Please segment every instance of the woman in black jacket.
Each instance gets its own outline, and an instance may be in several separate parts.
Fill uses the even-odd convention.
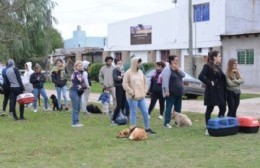
[[[123,113],[124,112],[126,101],[126,95],[125,90],[124,90],[122,85],[124,72],[122,64],[122,61],[120,60],[115,59],[114,61],[116,66],[113,71],[113,76],[114,84],[116,91],[116,100],[117,104],[113,115],[112,118],[111,125],[117,125],[116,123],[116,119],[118,116],[120,112],[120,109]],[[128,115],[127,113],[126,115]]]
[[[205,121],[207,125],[215,105],[219,107],[219,112],[218,117],[224,117],[226,109],[226,78],[223,72],[220,67],[221,60],[221,56],[219,52],[217,51],[213,51],[208,53],[208,63],[205,64],[199,76],[199,80],[200,80],[206,85],[204,97],[204,105],[206,105]],[[207,129],[205,133],[207,136],[208,134]]]

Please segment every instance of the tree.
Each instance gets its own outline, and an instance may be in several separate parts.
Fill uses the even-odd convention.
[[[0,0],[0,44],[1,42],[0,50],[0,54],[7,58],[7,57],[11,57],[18,60],[24,57],[28,59],[34,57],[42,57],[47,55],[51,47],[50,44],[50,33],[52,29],[52,22],[56,20],[52,15],[52,11],[56,5],[55,1],[49,0]]]

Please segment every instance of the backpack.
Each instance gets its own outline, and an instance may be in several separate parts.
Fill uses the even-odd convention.
[[[115,122],[119,125],[126,125],[128,122],[128,120],[127,116],[120,111],[119,115],[117,116],[119,117],[117,117]]]

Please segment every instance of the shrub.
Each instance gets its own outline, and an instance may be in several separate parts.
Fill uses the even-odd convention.
[[[93,80],[99,82],[98,76],[99,74],[99,72],[101,68],[104,64],[100,63],[94,63],[96,64],[92,64],[91,67],[90,76],[91,74],[91,80]]]
[[[155,64],[153,63],[143,63],[142,65],[144,68],[145,73],[146,72],[152,68],[156,67],[155,66]]]

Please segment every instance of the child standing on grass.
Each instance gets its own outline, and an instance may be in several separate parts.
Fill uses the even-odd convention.
[[[103,92],[99,97],[98,101],[101,101],[103,108],[103,113],[108,114],[109,112],[110,97],[109,89],[105,88],[104,87]]]

